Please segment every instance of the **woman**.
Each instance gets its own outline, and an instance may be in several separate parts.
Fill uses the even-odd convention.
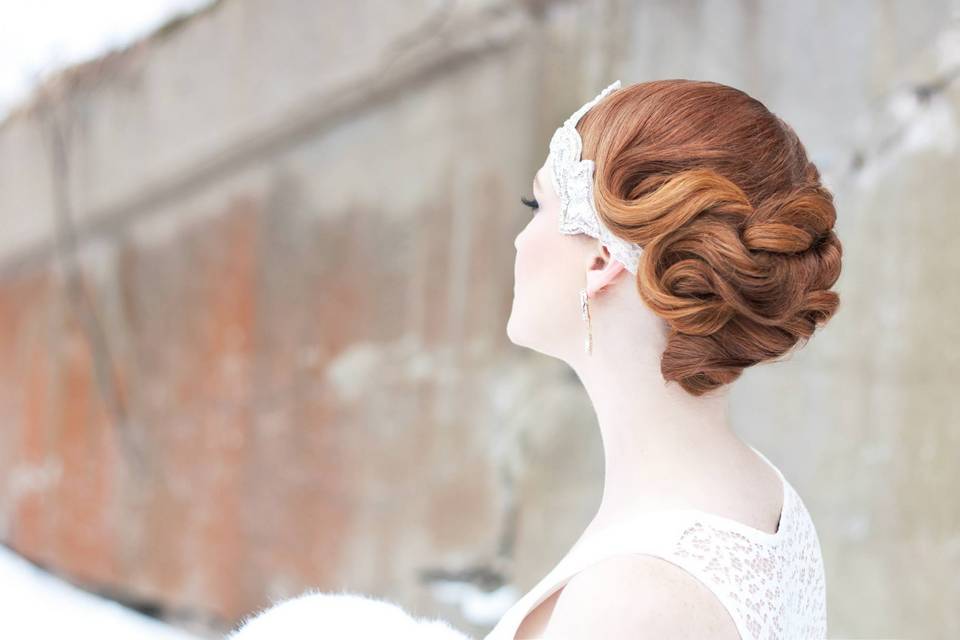
[[[549,152],[533,183],[532,218],[516,239],[515,297],[506,332],[513,342],[565,360],[579,376],[596,411],[605,453],[605,489],[596,515],[568,554],[501,619],[486,640],[525,638],[825,638],[826,632],[824,572],[817,533],[803,502],[776,466],[736,436],[729,424],[726,406],[729,386],[747,366],[781,358],[835,314],[839,296],[830,290],[840,273],[841,246],[832,229],[836,217],[831,197],[792,129],[745,93],[718,83],[666,79],[622,88],[615,82],[572,115],[552,137]],[[355,594],[308,593],[249,618],[231,640],[314,637],[325,631],[339,638],[385,637],[460,640],[466,637],[442,620],[415,619],[394,604]]]
[[[600,507],[576,544],[547,576],[510,609],[487,638],[493,640],[520,638],[823,638],[826,634],[825,583],[819,541],[808,511],[778,467],[735,435],[726,410],[729,388],[747,366],[783,358],[835,314],[839,300],[832,288],[841,270],[841,245],[834,232],[834,201],[793,130],[758,101],[739,90],[717,83],[677,79],[641,83],[622,88],[615,82],[572,115],[554,134],[547,157],[533,181],[532,218],[516,238],[515,295],[506,333],[513,342],[564,360],[578,375],[595,409],[604,447],[605,479]]]

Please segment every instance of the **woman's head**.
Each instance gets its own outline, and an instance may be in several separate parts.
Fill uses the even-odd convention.
[[[634,84],[613,92],[587,111],[576,126],[583,143],[581,158],[594,160],[593,202],[601,220],[614,234],[643,248],[636,277],[617,262],[597,240],[586,235],[566,235],[559,231],[560,202],[550,179],[549,159],[538,171],[533,193],[539,207],[525,229],[516,237],[515,301],[507,331],[513,341],[569,360],[582,343],[585,327],[580,316],[578,291],[587,288],[593,317],[608,311],[650,340],[661,340],[660,375],[698,396],[735,380],[745,367],[783,356],[835,314],[840,298],[830,289],[840,275],[841,245],[833,230],[836,215],[832,198],[793,130],[761,103],[739,90],[718,83],[678,79]],[[625,291],[637,304],[633,315],[624,315]]]

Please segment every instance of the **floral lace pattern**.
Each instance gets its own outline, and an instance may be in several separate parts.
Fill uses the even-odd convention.
[[[785,501],[780,527],[774,535],[708,514],[696,518],[686,527],[666,557],[695,575],[713,591],[731,614],[744,640],[826,638],[825,576],[819,541],[811,519],[801,499],[789,485],[785,484]]]
[[[631,273],[636,274],[642,249],[638,244],[627,241],[615,235],[602,224],[596,212],[593,191],[593,182],[595,165],[592,160],[581,160],[582,140],[575,126],[584,114],[604,97],[621,87],[618,79],[572,114],[555,132],[550,142],[547,163],[551,168],[550,173],[554,189],[560,199],[560,231],[569,234],[583,233],[600,240],[609,251],[612,257],[622,263]]]

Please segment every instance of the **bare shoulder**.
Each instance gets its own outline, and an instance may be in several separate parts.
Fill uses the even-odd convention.
[[[709,637],[719,640],[740,640],[739,632],[726,609],[709,589],[683,568],[655,556],[642,554],[624,554],[601,561],[576,574],[562,589],[543,636],[544,640],[587,637],[664,637],[678,640]]]

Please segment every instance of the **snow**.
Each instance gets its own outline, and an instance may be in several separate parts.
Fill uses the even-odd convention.
[[[112,49],[120,48],[151,32],[174,16],[193,13],[209,5],[212,0],[86,0],[79,2],[72,0],[0,0],[0,121],[17,103],[22,102],[44,75],[63,67],[94,58]]]
[[[85,591],[38,568],[6,547],[0,544],[0,598],[3,614],[3,637],[37,640],[72,638],[96,638],[100,640],[129,639],[156,640],[200,640],[198,636],[190,634],[116,603]]]

